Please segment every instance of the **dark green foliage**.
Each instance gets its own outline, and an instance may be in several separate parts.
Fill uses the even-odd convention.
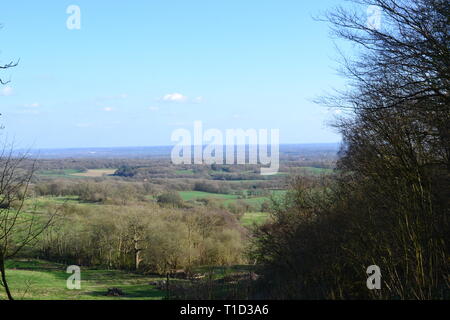
[[[157,197],[157,202],[161,204],[170,205],[177,207],[182,207],[184,202],[178,192],[167,192],[162,194]]]
[[[128,177],[132,177],[136,175],[137,171],[137,169],[132,167],[127,166],[123,165],[125,166],[121,166],[114,174],[115,176]]]

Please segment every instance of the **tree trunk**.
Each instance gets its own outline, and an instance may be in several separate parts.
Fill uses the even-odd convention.
[[[138,271],[139,269],[140,264],[141,260],[140,253],[142,249],[142,248],[139,247],[140,238],[138,233],[136,229],[134,229],[134,235],[133,240],[134,248],[135,266],[135,270]]]
[[[5,270],[4,261],[3,259],[0,259],[0,271],[2,283],[4,287],[6,294],[9,300],[14,300],[11,294],[6,278],[6,274]]]
[[[139,270],[140,262],[141,262],[140,253],[141,250],[137,248],[135,250],[135,270],[137,271]]]

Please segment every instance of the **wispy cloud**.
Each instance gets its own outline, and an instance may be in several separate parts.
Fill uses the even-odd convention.
[[[114,110],[113,109],[112,107],[105,107],[101,109],[106,112],[110,112]]]
[[[3,87],[0,91],[0,96],[11,96],[14,92],[13,88],[9,86],[7,86]]]
[[[166,94],[162,99],[163,101],[170,102],[186,102],[188,99],[188,97],[183,95],[184,94],[176,93],[172,93],[170,94]]]
[[[180,93],[171,93],[163,96],[163,97],[157,100],[161,100],[165,102],[187,103],[201,103],[205,100],[202,96],[198,96],[194,98],[191,98],[187,96]]]

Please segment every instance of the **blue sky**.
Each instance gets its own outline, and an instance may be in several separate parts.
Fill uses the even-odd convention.
[[[337,142],[341,139],[327,124],[335,113],[311,102],[320,94],[342,86],[343,81],[335,74],[335,48],[326,23],[315,21],[311,18],[343,1],[333,0],[310,1],[290,0],[169,0],[131,1],[82,0],[64,1],[44,0],[36,1],[15,0],[3,3],[0,14],[0,64],[20,58],[20,65],[0,74],[2,78],[12,82],[0,88],[0,123],[6,126],[2,134],[13,138],[23,147],[47,148],[169,145],[172,131],[179,128],[192,129],[194,120],[202,120],[205,128],[217,128],[223,130],[230,128],[280,129],[281,143]],[[69,30],[66,26],[68,5],[79,5],[81,12],[81,30]]]

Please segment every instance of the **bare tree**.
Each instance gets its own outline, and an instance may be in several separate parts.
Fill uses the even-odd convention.
[[[7,69],[14,67],[18,65],[18,61],[16,62],[12,62],[11,60],[11,62],[1,65],[0,64],[0,69],[4,70]],[[9,83],[10,81],[8,80],[6,81],[0,78],[0,84],[5,85]]]
[[[31,179],[34,173],[34,162],[30,165],[27,161],[26,155],[19,155],[14,153],[14,148],[5,141],[0,154],[0,285],[4,287],[7,296],[9,300],[13,300],[6,276],[5,262],[15,256],[25,247],[33,244],[40,234],[50,226],[56,213],[50,215],[46,217],[39,216],[36,212],[24,210],[25,199],[26,200]],[[15,62],[11,62],[0,65],[0,70],[5,70],[17,66],[19,61]],[[0,85],[6,85],[11,81],[0,78]]]
[[[11,61],[11,62],[4,64],[0,64],[0,70],[4,70],[15,67],[17,66],[19,61],[15,62]],[[1,77],[0,79],[0,83],[1,85],[5,85],[9,83],[11,81],[7,80],[3,80]],[[1,23],[0,25],[0,29],[2,27]]]
[[[23,248],[34,244],[40,234],[50,226],[57,212],[47,215],[39,214],[34,210],[25,210],[25,203],[29,189],[31,179],[34,172],[34,162],[28,163],[26,155],[18,155],[14,154],[13,146],[9,146],[5,143],[0,154],[0,273],[1,279],[0,283],[4,288],[8,299],[13,300],[6,276],[5,262],[18,254]]]
[[[340,8],[329,12],[327,20],[331,22],[334,34],[355,44],[353,54],[343,58],[343,72],[349,81],[350,89],[332,97],[326,102],[330,105],[349,110],[349,116],[338,121],[336,126],[342,134],[345,142],[339,166],[341,170],[351,173],[341,185],[342,191],[349,200],[364,189],[364,206],[357,209],[350,204],[346,210],[365,212],[354,233],[366,234],[365,251],[359,246],[347,246],[347,250],[356,253],[355,263],[372,260],[383,266],[386,296],[403,298],[426,299],[443,296],[448,283],[448,227],[450,148],[450,38],[449,30],[450,2],[443,0],[355,0],[364,9],[370,6],[377,8],[382,23],[376,27],[368,23],[364,10],[359,11]]]
[[[446,299],[449,295],[450,225],[449,221],[450,195],[450,93],[450,37],[449,33],[450,3],[445,0],[351,0],[348,7],[339,7],[329,12],[324,20],[331,23],[333,34],[351,42],[353,51],[342,54],[342,71],[348,82],[346,89],[322,100],[326,105],[346,110],[345,115],[336,121],[335,126],[343,136],[343,146],[338,163],[337,179],[326,186],[310,187],[303,182],[294,184],[292,199],[287,198],[287,203],[275,208],[274,223],[260,228],[257,239],[259,248],[259,261],[266,265],[266,283],[273,297],[317,299],[379,298],[388,299]],[[383,276],[383,290],[368,290],[360,284],[367,267],[374,264],[381,268]],[[382,23],[376,27],[368,22],[366,11],[369,6],[375,6]],[[314,189],[331,190],[318,197]]]

